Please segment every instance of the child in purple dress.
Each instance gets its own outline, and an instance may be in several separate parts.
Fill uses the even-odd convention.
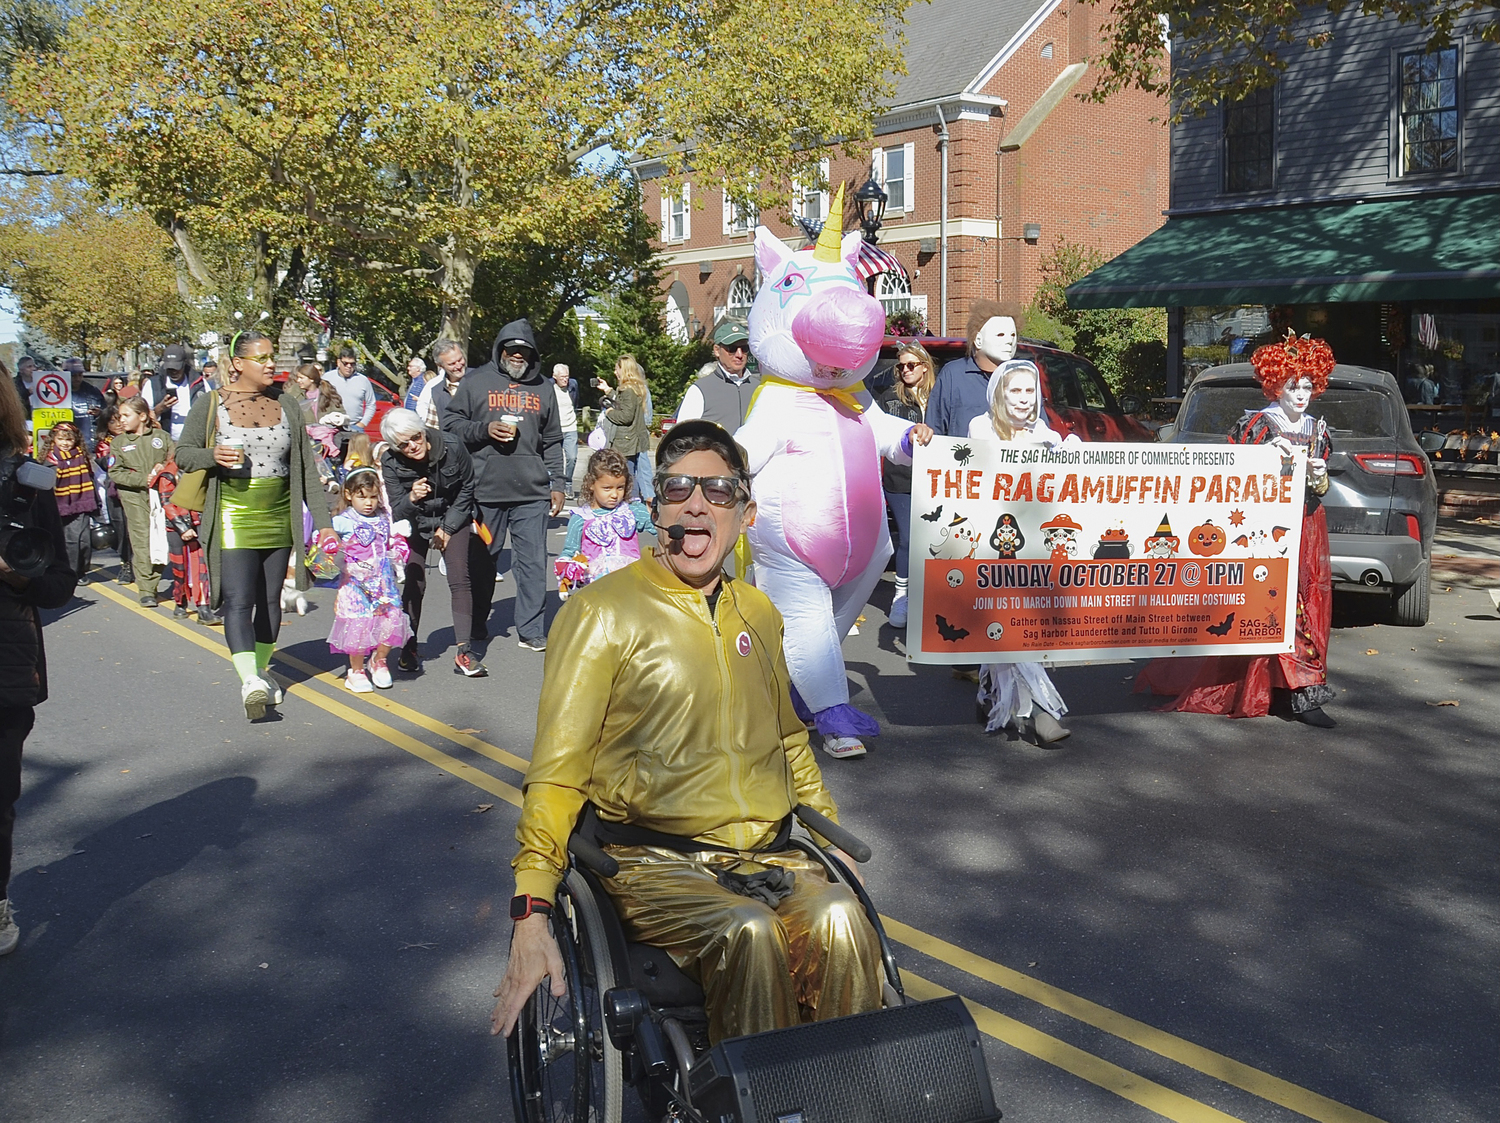
[[[348,473],[341,492],[348,507],[332,520],[339,537],[339,552],[343,573],[334,604],[335,619],[329,638],[331,650],[348,654],[350,666],[345,685],[355,693],[369,693],[376,687],[387,690],[393,683],[386,661],[391,648],[401,648],[412,635],[396,576],[407,560],[409,549],[405,536],[411,528],[404,522],[393,525],[381,499],[379,472],[372,468],[358,467]]]
[[[565,599],[570,592],[640,558],[639,533],[651,525],[649,512],[639,500],[625,501],[631,486],[631,472],[626,457],[616,450],[604,449],[592,454],[580,492],[586,506],[572,510],[563,549],[555,565],[560,596]]]

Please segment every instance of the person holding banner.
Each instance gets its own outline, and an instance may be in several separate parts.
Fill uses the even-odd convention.
[[[895,592],[888,619],[893,628],[904,629],[908,621],[908,568],[911,539],[911,509],[912,471],[910,466],[886,459],[881,462],[883,492],[897,530],[895,549]],[[933,360],[920,343],[913,340],[898,347],[894,365],[896,380],[876,401],[888,415],[921,424],[936,375]]]
[[[1165,710],[1247,717],[1269,714],[1274,690],[1288,691],[1292,713],[1299,721],[1322,729],[1337,725],[1321,708],[1335,696],[1327,681],[1327,654],[1331,625],[1331,562],[1326,517],[1320,502],[1330,483],[1326,462],[1332,448],[1327,424],[1307,412],[1312,400],[1324,391],[1336,362],[1327,342],[1289,332],[1284,342],[1258,347],[1251,360],[1263,392],[1272,404],[1259,411],[1246,411],[1228,436],[1230,444],[1270,444],[1280,451],[1288,468],[1294,455],[1307,457],[1307,484],[1299,558],[1294,650],[1280,655],[1217,656],[1185,660],[1154,660],[1140,673],[1135,690],[1176,696]]]
[[[1041,662],[987,663],[981,667],[976,709],[987,733],[997,733],[1012,724],[1024,738],[1046,747],[1066,739],[1072,732],[1059,722],[1068,709]],[[1065,444],[1082,444],[1074,433],[1064,438],[1048,426],[1041,413],[1040,371],[1032,361],[1014,359],[1001,363],[990,376],[987,389],[988,412],[971,420],[968,429],[969,439],[1058,447]],[[1002,531],[998,526],[990,544],[1005,556],[1005,543],[999,540]]]

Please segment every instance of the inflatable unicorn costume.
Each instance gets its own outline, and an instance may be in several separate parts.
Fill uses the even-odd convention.
[[[857,231],[841,237],[842,186],[814,250],[793,251],[762,226],[755,233],[756,261],[765,278],[748,317],[749,344],[761,367],[761,382],[744,423],[734,436],[747,454],[759,516],[747,533],[756,564],[756,582],[784,616],[786,654],[798,713],[823,736],[825,750],[841,758],[864,754],[861,738],[879,734],[878,722],[850,705],[841,644],[873,590],[891,553],[881,486],[881,457],[909,464],[911,424],[882,412],[861,381],[874,366],[885,330],[884,310],[857,279],[854,266],[861,237]]]

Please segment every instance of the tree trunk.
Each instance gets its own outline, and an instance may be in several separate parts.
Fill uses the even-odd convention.
[[[473,307],[472,295],[476,270],[475,255],[469,246],[456,244],[456,239],[450,239],[447,245],[442,247],[439,256],[441,289],[443,296],[442,318],[440,336],[455,341],[467,351],[472,323]]]

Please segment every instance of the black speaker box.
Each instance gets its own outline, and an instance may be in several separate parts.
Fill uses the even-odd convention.
[[[992,1123],[999,1118],[976,1025],[961,1000],[955,996],[722,1041],[694,1065],[688,1081],[694,1106],[709,1123]]]

